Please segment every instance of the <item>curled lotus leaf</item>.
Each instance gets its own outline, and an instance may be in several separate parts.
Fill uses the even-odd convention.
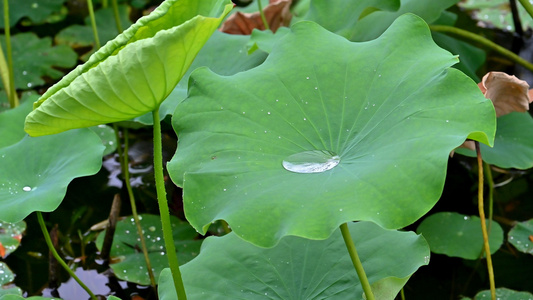
[[[442,191],[450,151],[469,138],[491,145],[496,127],[494,107],[483,95],[473,81],[458,70],[450,68],[459,59],[434,44],[427,24],[420,18],[410,13],[397,19],[380,38],[367,42],[351,42],[311,22],[298,22],[274,47],[266,61],[256,68],[230,76],[219,76],[205,68],[196,69],[189,82],[189,97],[179,104],[173,117],[173,126],[179,137],[178,151],[167,166],[172,180],[184,189],[184,206],[187,219],[200,233],[205,233],[212,221],[224,218],[239,237],[261,246],[274,246],[283,236],[292,235],[315,239],[325,239],[342,223],[354,220],[373,221],[386,228],[395,229],[411,224],[430,210],[438,200]]]
[[[37,136],[57,133],[71,129],[127,120],[157,109],[161,103],[170,93],[185,73],[198,52],[233,6],[229,0],[210,0],[206,1],[184,0],[167,0],[149,15],[140,19],[134,24],[100,49],[84,64],[79,66],[46,92],[34,105],[34,111],[29,114],[26,120],[25,129],[30,135]]]

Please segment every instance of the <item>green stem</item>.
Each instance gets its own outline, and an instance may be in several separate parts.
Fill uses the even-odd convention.
[[[166,197],[163,169],[162,144],[161,127],[159,117],[159,106],[152,112],[153,120],[154,152],[154,171],[156,188],[162,226],[167,257],[173,278],[175,288],[179,300],[185,300],[187,299],[180,270],[174,243],[170,218],[170,214]]]
[[[262,7],[261,0],[258,0],[257,3],[258,3],[258,7],[262,21],[266,30],[268,30],[270,29],[265,15]]]
[[[533,5],[527,0],[519,0],[519,1],[524,8],[533,19]]]
[[[479,44],[490,50],[494,51],[502,55],[510,60],[523,66],[529,70],[533,72],[533,64],[522,58],[514,53],[479,35],[455,27],[443,25],[430,25],[430,29],[433,31],[438,32],[448,33]]]
[[[477,155],[478,169],[478,208],[481,221],[481,226],[484,243],[484,248],[487,260],[487,265],[489,277],[491,296],[492,300],[496,300],[495,284],[494,277],[494,273],[493,269],[487,230],[485,219],[484,205],[483,194],[483,179],[483,163],[480,150],[479,142],[475,140],[475,146]]]
[[[51,240],[49,233],[47,229],[41,212],[37,211],[36,213],[37,215],[38,221],[49,249],[54,257],[69,274],[73,278],[77,281],[80,286],[88,293],[93,300],[97,300],[97,298],[87,286],[83,283],[58,254]]]
[[[14,75],[12,55],[12,49],[10,36],[9,7],[9,0],[4,0],[4,23],[5,39],[7,56],[8,76],[9,80],[8,85],[4,85],[9,101],[11,109],[19,105],[19,100],[16,94],[16,91],[14,83]]]
[[[404,300],[405,300],[405,297],[404,290],[402,287],[401,292],[401,299]]]
[[[117,0],[112,0],[112,4],[113,8],[114,16],[117,29],[117,30],[119,34],[123,32],[122,26],[121,24],[119,12],[118,7]]]
[[[375,300],[371,287],[363,267],[356,250],[354,243],[350,234],[349,229],[347,223],[343,223],[340,227],[341,232],[349,253],[351,259],[358,276],[363,288],[363,290],[367,300]]]
[[[131,186],[129,168],[128,144],[129,138],[129,132],[127,128],[124,129],[124,152],[120,145],[120,138],[118,132],[118,126],[114,124],[115,133],[118,145],[117,150],[119,155],[119,159],[121,166],[122,172],[124,176],[124,180],[128,194],[132,211],[132,213],[137,230],[141,245],[142,250],[146,264],[148,273],[150,279],[151,285],[154,289],[156,287],[156,283],[148,253],[146,244],[136,207],[135,197]]]
[[[95,50],[99,49],[100,47],[100,42],[97,29],[96,24],[95,18],[93,5],[92,0],[87,0],[88,7],[91,23],[93,33],[95,42]]]
[[[490,235],[492,225],[493,215],[493,208],[494,188],[494,183],[491,169],[490,165],[485,162],[484,163],[484,172],[489,190],[488,199],[489,197],[489,218],[488,216],[489,221],[488,230],[488,234]]]
[[[107,8],[108,6],[108,0],[102,0],[102,8]]]

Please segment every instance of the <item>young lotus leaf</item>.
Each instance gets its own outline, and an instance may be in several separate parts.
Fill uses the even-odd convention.
[[[191,74],[190,97],[177,106],[172,125],[179,136],[178,152],[167,166],[173,181],[183,187],[186,218],[200,232],[204,234],[213,220],[225,219],[237,235],[258,245],[273,246],[284,235],[293,235],[316,239],[326,239],[339,224],[353,220],[371,220],[387,228],[400,228],[412,223],[426,213],[437,201],[442,191],[449,153],[468,137],[486,143],[492,143],[495,126],[495,114],[491,102],[483,97],[475,83],[459,71],[449,68],[457,59],[434,44],[427,26],[418,16],[408,14],[399,18],[383,36],[371,42],[353,43],[310,22],[299,22],[274,48],[267,60],[260,67],[228,77],[217,76],[206,69],[199,69]],[[307,163],[314,168],[296,168],[286,166],[302,163],[300,155],[318,158]],[[306,172],[321,167],[321,172]]]
[[[117,277],[121,279],[143,285],[150,285],[150,281],[144,256],[142,250],[134,220],[131,216],[118,222],[116,229],[110,254],[112,262],[110,265]],[[157,280],[159,274],[164,268],[168,267],[168,261],[165,250],[160,218],[155,215],[150,215],[144,214],[139,216],[153,272]],[[198,255],[200,248],[201,240],[194,240],[198,235],[194,229],[188,224],[180,221],[175,217],[171,216],[174,239],[180,264],[184,264]],[[98,236],[96,243],[97,247],[101,250],[103,243],[105,231]]]
[[[27,136],[17,143],[0,149],[0,208],[0,219],[12,223],[20,221],[34,211],[41,211],[50,212],[57,208],[65,195],[68,184],[73,178],[95,174],[100,169],[102,162],[102,154],[104,147],[100,139],[90,129],[81,129],[52,136],[33,138]]]
[[[26,132],[33,136],[52,134],[75,128],[87,127],[100,124],[127,120],[157,109],[161,103],[170,93],[189,67],[197,53],[232,7],[229,0],[167,0],[149,15],[140,19],[133,25],[100,49],[84,64],[79,66],[46,92],[34,106],[34,111],[27,116],[25,127]]]
[[[519,223],[510,230],[508,234],[508,241],[519,251],[524,253],[533,254],[533,219]]]
[[[480,145],[481,152],[483,160],[488,163],[503,168],[513,168],[525,170],[533,167],[533,130],[533,119],[529,113],[512,112],[512,113],[497,118],[497,133],[495,139],[493,149],[484,145]],[[472,157],[476,157],[476,152],[465,148],[458,148],[455,152]]]
[[[440,254],[444,254],[451,257],[458,257],[475,260],[481,256],[483,248],[483,238],[481,232],[481,221],[479,217],[473,216],[468,216],[456,213],[448,212],[441,212],[432,215],[423,220],[417,229],[417,233],[422,234],[427,240],[432,252]],[[492,221],[491,233],[489,239],[491,254],[496,252],[503,243],[503,230],[497,222]]]
[[[174,89],[160,107],[160,117],[162,118],[172,114],[175,110],[177,105],[186,98],[188,85],[189,76],[194,69],[204,66],[208,67],[214,72],[221,75],[232,75],[236,73],[248,70],[262,63],[266,59],[266,54],[261,51],[248,55],[246,45],[249,40],[249,36],[226,34],[216,30],[200,51],[189,69]],[[153,125],[153,119],[151,113],[133,119],[135,121],[147,125]]]
[[[328,240],[317,241],[294,237],[285,237],[276,247],[268,249],[257,247],[242,240],[232,233],[222,237],[210,237],[205,240],[199,256],[180,268],[183,276],[188,295],[192,299],[361,299],[363,292],[342,238],[340,230],[336,230]],[[393,299],[409,278],[420,267],[429,263],[429,248],[423,237],[410,232],[383,229],[371,222],[349,223],[351,234],[355,242],[369,281],[372,285],[376,299]],[[159,285],[160,300],[176,299],[169,272],[161,274]]]

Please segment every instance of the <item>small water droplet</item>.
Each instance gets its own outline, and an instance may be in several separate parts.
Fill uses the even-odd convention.
[[[30,6],[34,9],[36,9],[40,6],[39,5],[38,3],[34,3]]]
[[[285,169],[292,172],[299,173],[317,173],[326,171],[331,169],[338,165],[340,161],[340,157],[334,153],[330,151],[324,150],[313,150],[309,151],[305,151],[288,156],[287,158],[283,160],[282,164]]]
[[[306,121],[307,120],[304,116],[303,120]]]
[[[306,79],[310,79],[310,77],[306,77]]]
[[[315,86],[314,89],[317,90],[319,88]]]
[[[27,83],[27,87],[30,88],[34,85],[31,83]]]
[[[341,212],[344,210],[342,208],[338,210]]]
[[[245,112],[241,112],[244,114],[245,114]]]
[[[446,123],[449,123],[449,120],[446,120]]]
[[[270,113],[272,112],[267,112],[268,115],[272,114]]]
[[[425,256],[424,259],[425,264],[429,264],[430,258],[430,256]]]
[[[149,231],[153,232],[157,229],[156,228],[155,226],[151,226],[147,229],[149,229]]]
[[[24,70],[22,73],[22,75],[27,75],[28,72]]]
[[[25,186],[22,188],[24,192],[25,190],[27,192],[32,190],[33,189],[29,186]]]

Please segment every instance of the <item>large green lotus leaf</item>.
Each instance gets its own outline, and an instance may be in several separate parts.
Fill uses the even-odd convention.
[[[14,80],[16,89],[28,89],[45,84],[45,82],[42,77],[46,76],[55,79],[61,77],[64,73],[52,67],[72,68],[76,63],[77,59],[77,54],[69,47],[64,45],[52,46],[52,39],[48,37],[40,38],[35,33],[21,33],[11,36],[13,58]],[[5,44],[5,36],[1,36],[0,41],[2,45],[4,53],[6,53]],[[3,84],[0,80],[0,86],[3,87]]]
[[[34,101],[39,97],[34,95],[26,99],[17,107],[0,113],[0,136],[2,137],[0,140],[0,148],[8,146],[13,144],[21,140],[26,134],[23,129],[24,124],[24,120],[27,114],[31,111],[32,103]]]
[[[524,253],[533,254],[533,219],[529,219],[531,220],[521,222],[516,225],[509,231],[508,236],[508,241],[519,251]]]
[[[515,300],[528,300],[533,299],[533,294],[532,294],[528,292],[520,292],[505,288],[497,288],[496,291],[496,299]],[[485,290],[475,295],[474,300],[479,300],[490,299],[491,297],[491,291],[489,290]]]
[[[440,17],[442,12],[458,2],[459,0],[420,1],[420,0],[401,0],[401,7],[396,11],[376,11],[357,22],[352,30],[351,35],[349,39],[353,41],[365,41],[374,39],[381,35],[397,17],[405,13],[413,13],[424,19],[427,23],[431,23],[435,21]]]
[[[440,212],[432,215],[424,219],[417,229],[417,233],[421,234],[425,237],[429,244],[432,252],[440,254],[444,254],[451,257],[458,257],[475,260],[479,258],[483,249],[483,239],[481,229],[481,221],[479,217],[473,216],[468,216],[451,212]],[[489,242],[491,253],[495,253],[499,249],[503,242],[503,231],[501,227],[497,222],[493,221],[489,238]]]
[[[205,233],[212,221],[225,218],[238,236],[262,246],[273,246],[284,235],[295,235],[315,239],[325,239],[342,223],[353,220],[372,220],[387,228],[400,228],[412,223],[426,213],[437,201],[442,191],[449,152],[468,137],[492,144],[495,127],[495,114],[491,102],[483,97],[476,84],[459,71],[448,67],[458,60],[434,44],[427,26],[418,16],[408,14],[399,18],[383,36],[371,42],[353,43],[329,32],[312,22],[300,22],[279,42],[262,66],[228,77],[217,76],[206,69],[196,70],[191,77],[190,96],[178,106],[173,118],[173,125],[180,138],[177,153],[167,166],[172,180],[184,189],[184,203],[187,219],[200,233]]]
[[[72,129],[131,119],[158,108],[161,103],[170,93],[185,73],[196,55],[232,7],[229,0],[211,0],[207,1],[183,0],[166,0],[148,16],[140,19],[133,25],[93,54],[87,63],[79,66],[46,92],[34,106],[34,111],[27,116],[25,129],[32,136],[52,134]]]
[[[100,139],[90,129],[81,129],[50,136],[34,138],[27,136],[17,143],[0,149],[0,208],[0,219],[12,223],[18,222],[34,211],[50,212],[57,208],[65,195],[68,184],[73,178],[95,174],[100,169],[102,162],[102,154],[104,147]]]
[[[216,73],[222,75],[232,75],[255,67],[263,62],[267,55],[259,51],[250,55],[247,54],[247,44],[250,36],[225,34],[216,30],[200,51],[189,69],[174,89],[161,106],[160,111],[160,116],[162,120],[166,115],[171,115],[175,110],[177,105],[185,99],[187,95],[188,83],[191,72],[199,67],[206,66]],[[151,113],[133,119],[135,121],[145,125],[153,125],[153,119]]]
[[[310,240],[297,237],[285,237],[276,247],[268,249],[257,247],[244,241],[233,233],[220,237],[210,237],[205,240],[199,256],[180,268],[189,299],[326,299],[362,299],[363,292],[339,229],[328,239],[320,241]],[[402,232],[384,229],[371,222],[349,223],[350,231],[369,280],[372,285],[376,299],[393,299],[412,274],[422,265],[427,265],[429,261],[429,248],[423,237],[410,232]],[[168,270],[161,274],[159,290],[160,299],[177,299]]]
[[[51,14],[58,13],[62,9],[63,3],[67,0],[18,0],[14,1],[9,1],[9,22],[11,27],[15,25],[22,17],[27,17],[31,20],[36,23],[40,23],[46,20]],[[0,28],[4,28],[4,9],[3,5],[0,5]]]
[[[528,169],[533,167],[533,119],[528,112],[514,112],[497,118],[497,129],[493,149],[484,145],[480,145],[481,152],[483,160],[489,164],[504,168]],[[457,153],[472,157],[476,157],[476,152],[465,148],[460,148],[456,149]]]
[[[55,37],[56,44],[64,44],[74,48],[90,46],[94,46],[95,43],[91,25],[90,17],[88,16],[85,20],[85,25],[74,24],[60,31]],[[97,28],[99,40],[102,45],[116,37],[119,33],[116,26],[113,8],[109,7],[98,10],[94,13],[95,21]],[[123,28],[128,28],[132,24],[129,18],[130,10],[128,6],[120,5],[118,7],[121,24]],[[83,55],[82,59],[87,60],[90,54],[92,54],[94,49]]]
[[[150,285],[150,281],[145,260],[137,230],[133,217],[130,216],[118,222],[117,223],[116,229],[110,254],[112,262],[110,265],[116,276],[120,279],[143,285]],[[141,214],[139,217],[153,272],[157,280],[159,274],[164,268],[168,267],[168,261],[165,249],[160,217],[155,215]],[[181,222],[178,218],[171,216],[172,230],[179,262],[183,264],[189,261],[198,255],[201,244],[201,240],[194,240],[198,234],[188,223]],[[101,250],[105,234],[105,231],[98,236],[96,243],[97,247]]]
[[[26,229],[26,222],[22,221],[16,223],[12,223],[0,221],[0,254],[1,258],[5,258],[7,256],[17,249],[20,245],[23,233]]]

